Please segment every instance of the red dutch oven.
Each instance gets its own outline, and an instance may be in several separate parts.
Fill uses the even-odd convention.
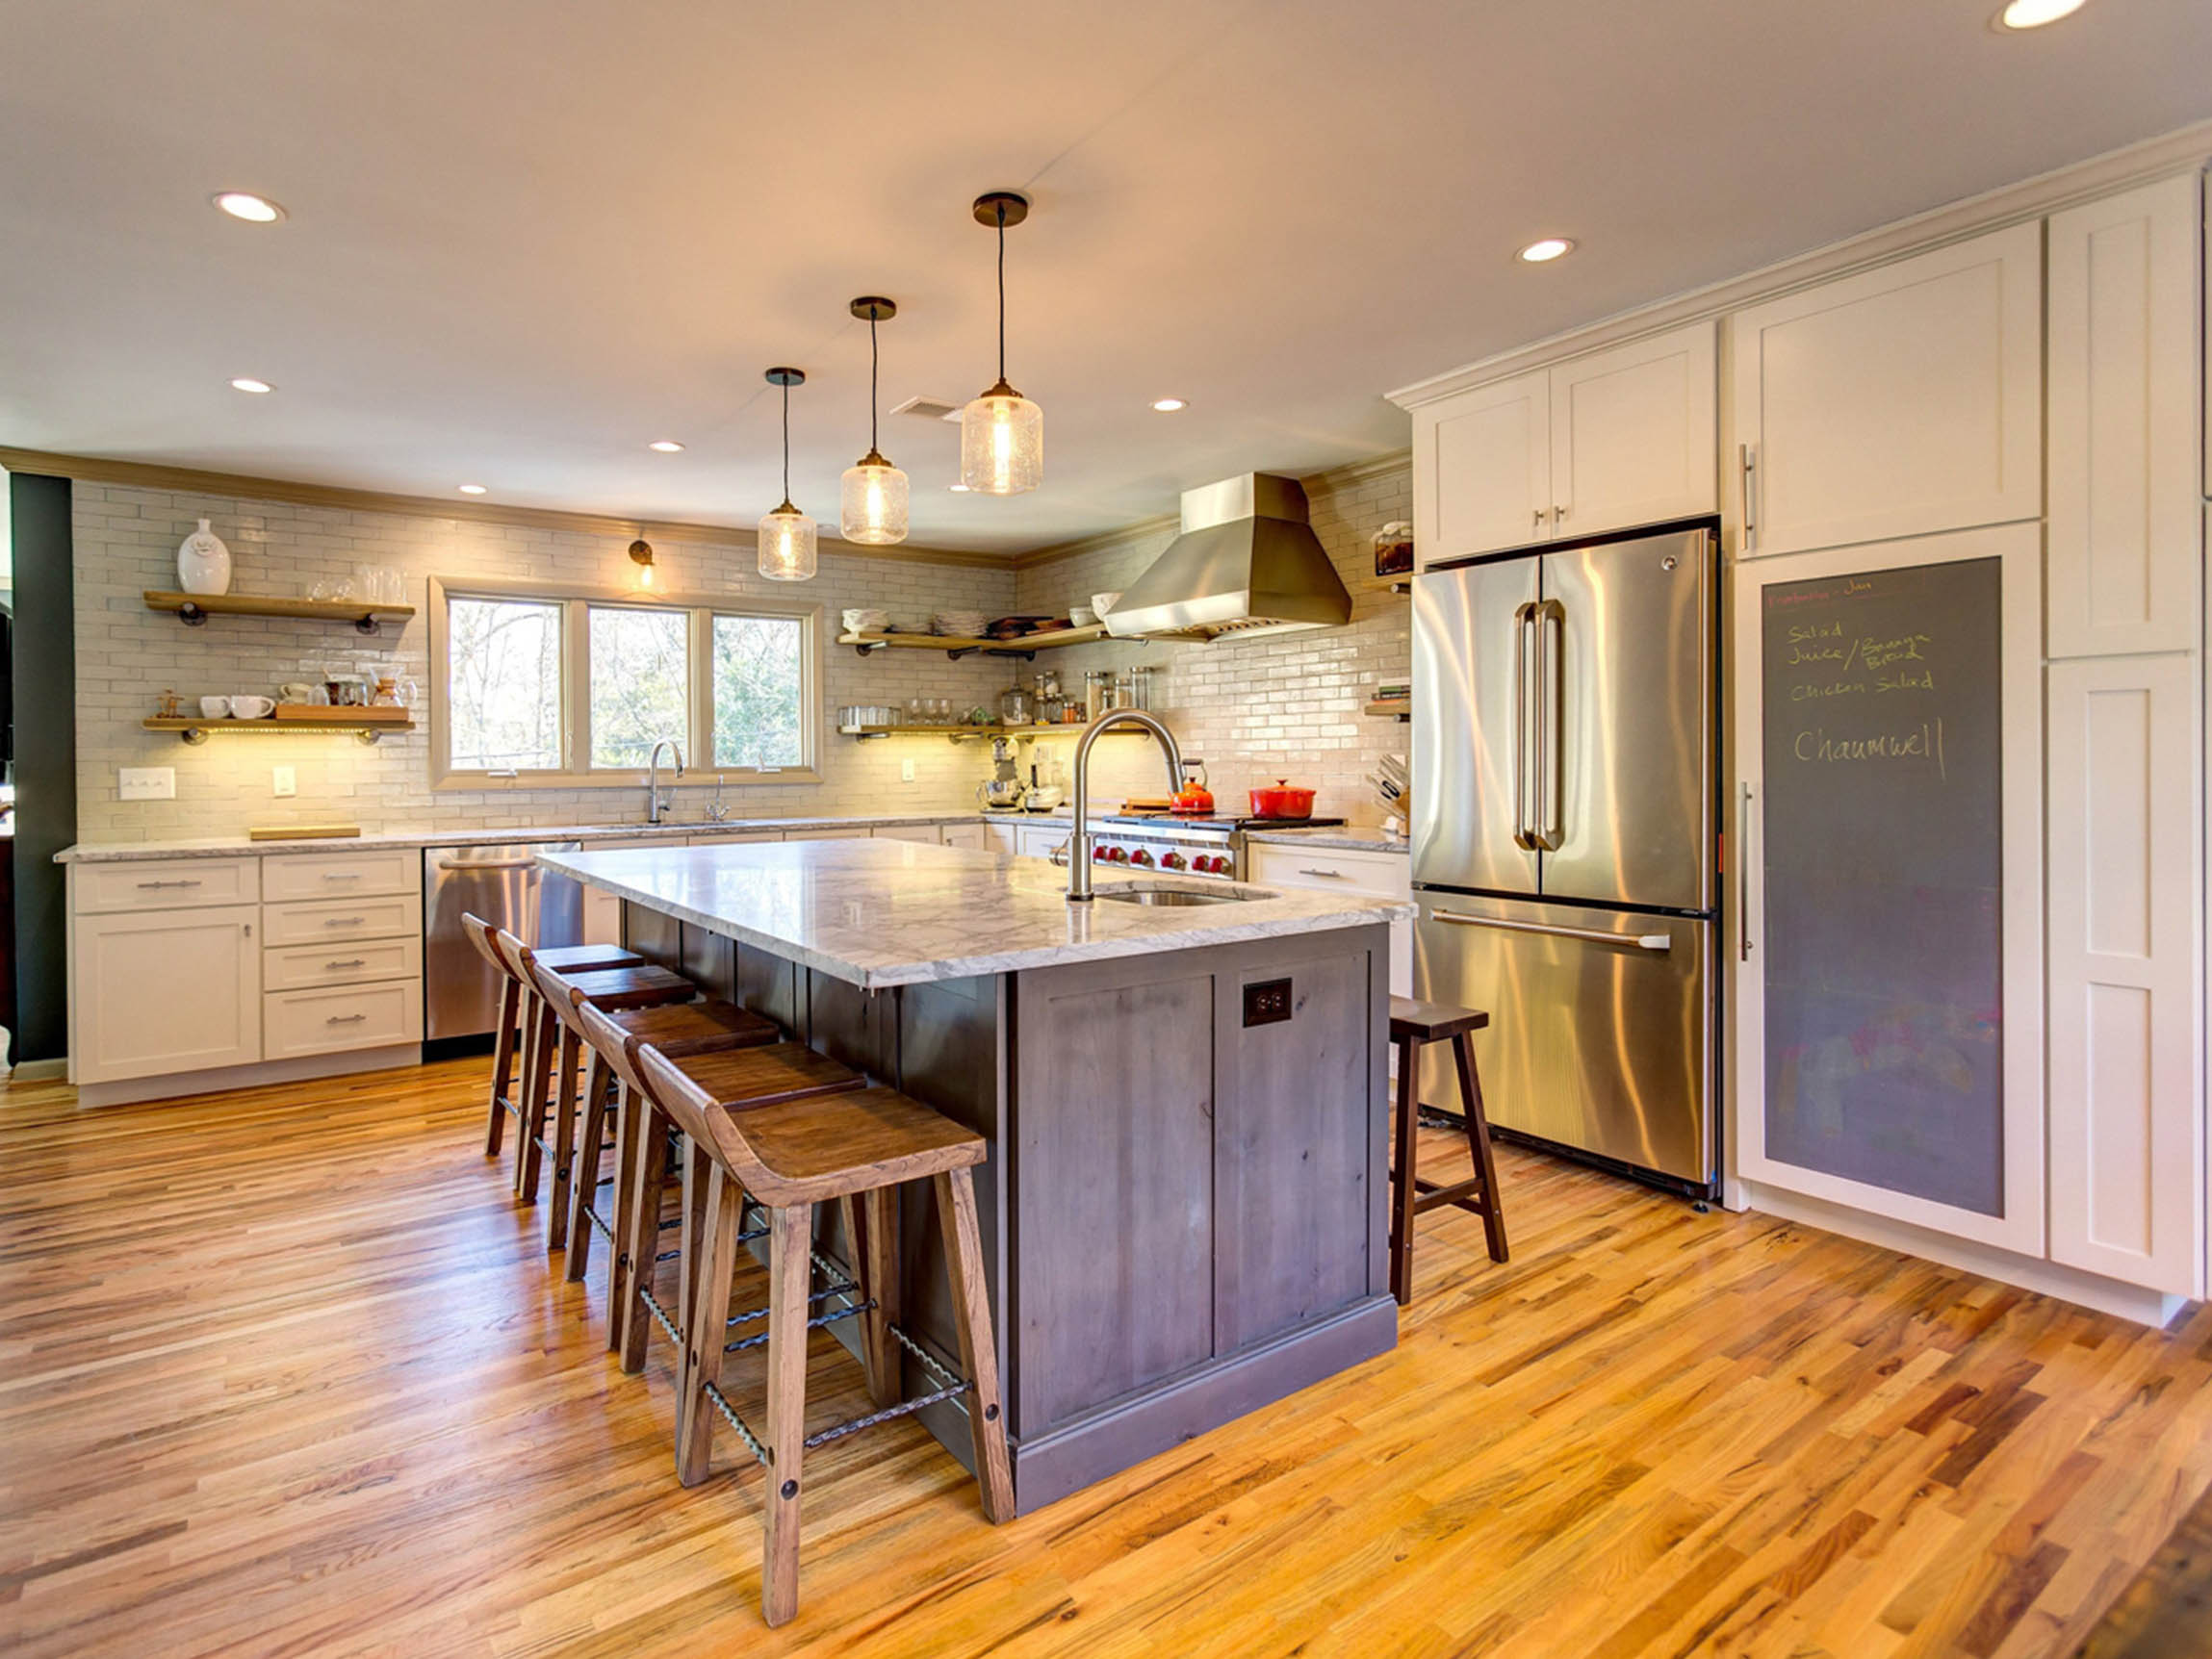
[[[1311,816],[1315,794],[1315,789],[1288,786],[1287,780],[1279,779],[1274,786],[1255,788],[1249,791],[1251,816],[1263,819],[1303,819]]]

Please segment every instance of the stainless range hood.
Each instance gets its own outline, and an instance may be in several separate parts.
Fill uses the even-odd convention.
[[[1120,637],[1177,635],[1205,638],[1239,637],[1347,624],[1351,616],[1351,599],[1309,524],[1306,498],[1299,482],[1276,474],[1249,473],[1183,493],[1180,534],[1102,619],[1110,634]]]

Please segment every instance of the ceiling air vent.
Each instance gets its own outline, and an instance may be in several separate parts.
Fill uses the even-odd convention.
[[[957,422],[962,413],[962,405],[925,396],[917,396],[898,404],[889,412],[894,415],[909,415],[924,419],[932,419]]]

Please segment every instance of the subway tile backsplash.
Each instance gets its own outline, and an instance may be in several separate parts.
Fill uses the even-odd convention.
[[[74,490],[79,834],[88,843],[239,834],[257,825],[352,823],[367,829],[527,827],[642,818],[643,790],[582,788],[431,789],[427,725],[367,749],[344,736],[267,735],[189,746],[139,726],[169,688],[192,708],[205,693],[257,692],[340,665],[354,673],[412,676],[429,698],[427,579],[530,580],[632,591],[628,536],[79,483]],[[1403,458],[1307,480],[1315,526],[1355,597],[1350,627],[1222,646],[1106,643],[1041,657],[1078,688],[1083,669],[1148,661],[1159,670],[1156,702],[1193,754],[1203,755],[1225,808],[1251,783],[1284,776],[1321,789],[1317,810],[1373,823],[1377,816],[1362,778],[1379,753],[1404,749],[1405,727],[1359,712],[1376,681],[1405,677],[1409,662],[1407,601],[1376,590],[1368,540],[1385,520],[1409,517],[1410,472]],[[733,817],[965,810],[989,769],[987,746],[920,736],[858,743],[831,729],[835,707],[932,696],[990,703],[1024,663],[891,651],[867,658],[825,643],[820,783],[729,786],[723,796]],[[1129,583],[1172,535],[1156,527],[1090,543],[1020,572],[825,554],[803,598],[823,607],[827,642],[844,606],[868,603],[914,619],[944,608],[1044,612]],[[373,640],[324,625],[226,616],[193,630],[143,605],[143,589],[175,587],[175,548],[203,516],[232,548],[235,593],[296,596],[363,563],[398,567],[419,615]],[[659,591],[683,596],[795,597],[755,574],[751,548],[655,537]],[[1097,798],[1158,792],[1164,779],[1150,746],[1118,739],[1100,749]],[[121,802],[118,768],[174,766],[175,800]],[[694,769],[677,788],[676,816],[700,817],[715,786],[712,773]],[[271,769],[292,766],[297,794],[273,797]],[[1042,746],[1065,762],[1073,735]]]

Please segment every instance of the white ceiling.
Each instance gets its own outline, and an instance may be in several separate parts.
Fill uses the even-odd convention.
[[[1009,501],[956,495],[957,429],[902,417],[882,445],[913,477],[915,543],[999,549],[1038,547],[1170,509],[1179,489],[1251,467],[1304,472],[1402,447],[1408,428],[1382,391],[1485,354],[2212,115],[2212,7],[2203,0],[2098,0],[2051,29],[2009,37],[1988,26],[1996,0],[874,0],[772,6],[718,0],[0,0],[0,444],[433,495],[481,480],[491,501],[744,523],[777,500],[776,403],[760,370],[789,361],[813,377],[793,398],[794,497],[834,522],[837,472],[866,447],[866,333],[845,302],[880,291],[903,307],[883,332],[885,408],[919,392],[963,401],[992,379],[991,238],[967,213],[983,189],[1023,188],[1037,210],[1009,239],[1010,378],[1046,409],[1045,485]],[[277,227],[240,225],[207,205],[225,187],[263,191],[291,210]],[[1557,266],[1516,266],[1511,249],[1550,232],[1582,243]],[[275,382],[265,398],[229,391],[234,374]],[[1170,393],[1192,401],[1174,417],[1146,407]],[[690,446],[673,458],[643,447],[666,435]]]

